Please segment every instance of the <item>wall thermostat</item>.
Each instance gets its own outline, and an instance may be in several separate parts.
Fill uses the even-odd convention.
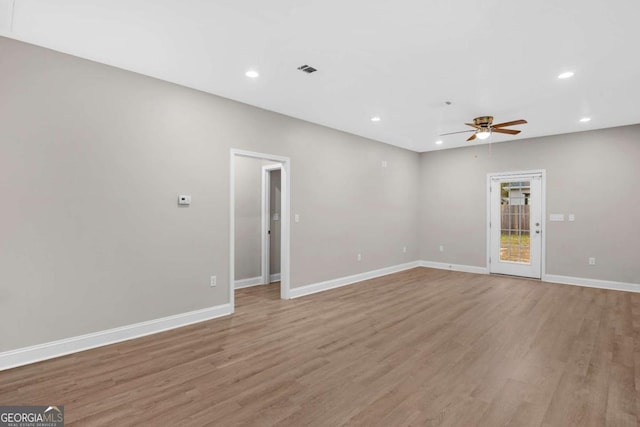
[[[178,205],[187,206],[191,204],[191,196],[189,195],[178,195]]]

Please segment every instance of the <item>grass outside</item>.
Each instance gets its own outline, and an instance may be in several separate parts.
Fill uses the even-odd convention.
[[[530,234],[513,234],[501,233],[501,240],[500,261],[524,262],[526,263],[530,262]]]

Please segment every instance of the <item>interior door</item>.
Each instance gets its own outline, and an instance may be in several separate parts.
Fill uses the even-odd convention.
[[[493,176],[490,181],[490,272],[495,273],[535,278],[541,278],[542,242],[542,174],[527,174],[529,175]]]

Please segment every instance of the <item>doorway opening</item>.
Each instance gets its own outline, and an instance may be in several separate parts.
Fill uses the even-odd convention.
[[[261,268],[262,284],[269,284],[275,282],[279,282],[281,274],[280,254],[282,230],[281,229],[282,193],[281,189],[282,175],[282,164],[277,163],[275,164],[262,166],[262,208],[261,221],[262,225],[261,230]]]
[[[230,153],[230,238],[229,243],[230,249],[229,282],[230,304],[235,309],[236,270],[240,267],[236,254],[237,245],[244,244],[243,235],[251,227],[244,227],[236,216],[237,193],[237,186],[241,186],[243,182],[237,182],[237,160],[252,159],[260,160],[267,164],[257,168],[258,177],[262,173],[262,196],[259,202],[257,237],[259,254],[257,258],[260,277],[256,277],[258,283],[267,284],[271,282],[271,270],[275,270],[275,264],[279,258],[279,276],[272,276],[280,280],[280,299],[290,299],[290,158],[262,153],[233,149]],[[279,241],[268,244],[264,234],[269,235],[269,230],[274,231],[276,227],[267,226],[267,219],[273,218],[272,212],[267,213],[266,209],[272,209],[277,215],[279,234]],[[270,184],[276,180],[276,172],[279,177],[280,184],[278,191],[271,191],[272,187],[266,188],[265,178]],[[276,202],[271,201],[279,194],[279,203],[276,208]],[[259,177],[257,190],[260,191]],[[273,267],[269,265],[273,260]]]
[[[488,250],[488,269],[490,273],[502,274],[540,279],[544,271],[545,235],[544,211],[545,213],[545,170],[535,171],[488,174],[488,216],[489,220],[487,234]]]

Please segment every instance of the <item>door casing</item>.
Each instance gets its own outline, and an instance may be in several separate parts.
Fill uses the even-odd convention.
[[[540,227],[541,231],[540,242],[541,246],[540,257],[540,278],[544,277],[546,273],[546,189],[546,169],[505,172],[487,173],[487,185],[486,189],[487,205],[486,230],[486,260],[487,272],[491,273],[491,255],[492,251],[491,226],[492,203],[491,196],[491,183],[494,178],[505,179],[539,175],[541,178],[540,200],[541,218],[540,217],[541,225]]]
[[[230,149],[230,200],[229,213],[230,217],[229,244],[229,284],[228,284],[230,304],[233,312],[235,309],[235,256],[235,159],[237,156],[242,157],[247,157],[276,162],[281,164],[281,273],[280,287],[281,299],[290,299],[290,211],[291,163],[290,158],[277,155],[234,149]]]

